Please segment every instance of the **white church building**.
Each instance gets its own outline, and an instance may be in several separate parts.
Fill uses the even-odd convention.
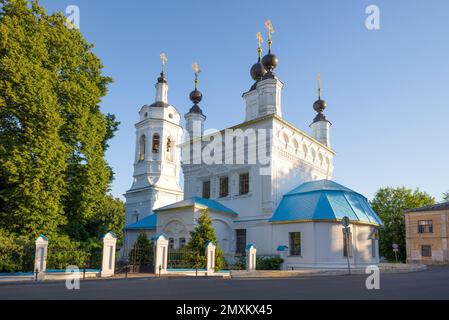
[[[251,75],[255,82],[243,95],[246,111],[244,121],[233,126],[210,134],[204,134],[206,117],[199,105],[203,95],[198,89],[198,70],[195,70],[195,89],[189,94],[193,105],[184,117],[185,122],[183,130],[180,113],[168,100],[168,83],[164,69],[157,81],[155,102],[140,109],[139,120],[136,124],[136,146],[132,187],[126,192],[126,212],[125,247],[131,247],[139,233],[144,232],[150,238],[162,232],[167,236],[171,247],[177,248],[185,245],[200,213],[206,208],[211,216],[219,244],[227,257],[244,254],[247,244],[253,244],[257,249],[257,253],[269,255],[278,254],[284,256],[284,268],[317,267],[346,267],[349,260],[353,267],[379,263],[378,229],[383,225],[364,196],[331,180],[335,153],[330,144],[330,123],[323,114],[327,103],[318,95],[318,99],[313,105],[316,115],[311,124],[309,134],[283,119],[281,104],[283,85],[274,72],[279,60],[271,51],[271,33],[268,53],[261,59],[260,41],[258,62],[251,68]],[[346,216],[350,219],[350,232],[347,238],[343,236],[341,220]],[[183,189],[180,175],[181,169],[183,173]]]

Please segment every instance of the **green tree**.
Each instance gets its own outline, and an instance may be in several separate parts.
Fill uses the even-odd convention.
[[[448,191],[444,193],[443,194],[443,200],[445,201],[449,201],[449,191]]]
[[[428,194],[417,189],[413,190],[402,187],[395,188],[388,187],[379,189],[376,193],[374,198],[371,202],[372,208],[376,211],[383,222],[384,226],[380,231],[380,254],[393,262],[395,258],[392,248],[393,243],[399,244],[399,259],[405,262],[406,256],[405,231],[405,224],[404,211],[428,205],[435,204],[435,199]]]
[[[19,0],[0,0],[0,229],[8,230],[12,238],[25,237],[32,241],[41,233],[52,239],[67,239],[60,243],[76,242],[83,246],[93,245],[110,227],[120,238],[122,234],[124,209],[120,201],[107,195],[113,178],[113,173],[105,158],[108,142],[114,136],[119,124],[114,115],[101,113],[99,104],[107,92],[107,86],[113,80],[103,75],[103,67],[100,60],[92,53],[92,45],[86,42],[78,30],[66,28],[66,17],[61,13],[47,14],[37,1]]]
[[[210,216],[209,211],[206,209],[201,212],[194,230],[190,232],[190,239],[187,245],[187,249],[193,252],[195,256],[191,258],[199,263],[199,267],[205,268],[207,263],[206,250],[206,246],[208,242],[212,242],[216,245],[215,262],[215,269],[218,270],[222,269],[225,263],[223,251],[221,249],[217,240]]]
[[[143,233],[143,232],[139,234],[133,247],[130,251],[129,254],[129,262],[132,264],[139,264],[151,261],[154,253],[153,252],[153,247],[147,237],[145,233]]]

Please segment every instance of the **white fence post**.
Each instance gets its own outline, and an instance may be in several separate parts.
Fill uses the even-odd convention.
[[[160,234],[154,238],[154,261],[155,271],[154,269],[155,274],[167,274],[168,246],[169,242],[167,238],[166,238],[164,234]]]
[[[35,256],[34,271],[35,279],[41,281],[41,280],[45,280],[46,268],[46,262],[48,246],[48,238],[42,235],[40,235],[35,241]]]
[[[215,270],[215,257],[216,245],[212,242],[208,242],[206,246],[207,268],[206,266],[206,269],[207,275],[211,275],[214,274]]]
[[[252,244],[248,244],[246,248],[246,254],[247,258],[246,265],[247,271],[252,271],[256,270],[256,247]]]
[[[108,232],[103,238],[103,251],[101,271],[100,276],[103,277],[110,277],[114,275],[115,271],[115,261],[116,245],[117,239],[116,235],[112,232]]]

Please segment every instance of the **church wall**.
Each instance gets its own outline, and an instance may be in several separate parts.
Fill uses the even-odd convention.
[[[343,254],[343,235],[341,223],[313,222],[307,222],[304,223],[273,224],[273,242],[276,246],[281,245],[286,245],[290,247],[289,240],[289,232],[301,232],[301,257],[287,257],[284,267],[289,268],[312,267],[347,268],[347,259]],[[349,259],[352,266],[361,266],[378,263],[379,259],[378,250],[376,257],[372,258],[371,241],[369,237],[374,227],[366,225],[350,225],[352,234],[352,257]]]
[[[202,183],[207,180],[211,180],[211,194],[210,199],[218,201],[224,205],[239,213],[238,219],[247,218],[251,218],[270,217],[274,209],[272,202],[271,174],[271,164],[266,165],[264,173],[261,175],[261,166],[258,162],[254,164],[213,164],[209,165],[187,164],[183,163],[184,183],[184,195],[186,199],[195,196],[202,197]],[[239,195],[239,174],[249,172],[249,193],[243,195]],[[223,176],[228,176],[229,180],[229,196],[222,198],[219,195],[219,178]],[[270,118],[239,129],[245,130],[249,128],[256,130],[261,128],[266,129],[268,133],[272,125],[272,120]],[[234,155],[239,154],[244,154],[247,147],[239,148],[234,143],[233,150]],[[225,148],[222,149],[224,159]],[[267,152],[269,153],[270,149],[268,144]],[[225,140],[223,135],[223,141]]]

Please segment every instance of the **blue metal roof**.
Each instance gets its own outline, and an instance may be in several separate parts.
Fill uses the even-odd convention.
[[[274,222],[289,221],[314,220],[341,220],[345,215],[352,221],[368,223],[378,225],[384,225],[370,206],[367,199],[360,194],[331,180],[318,180],[304,183],[284,195],[282,200],[272,217],[270,221]]]
[[[157,223],[157,215],[153,213],[151,213],[151,214],[145,217],[140,220],[125,227],[125,230],[135,230],[148,229],[146,230],[156,229]]]
[[[214,210],[235,215],[238,215],[233,210],[223,205],[217,201],[200,197],[193,197],[188,199],[187,199],[153,210],[156,212],[164,211],[179,208],[193,206],[197,206]]]

